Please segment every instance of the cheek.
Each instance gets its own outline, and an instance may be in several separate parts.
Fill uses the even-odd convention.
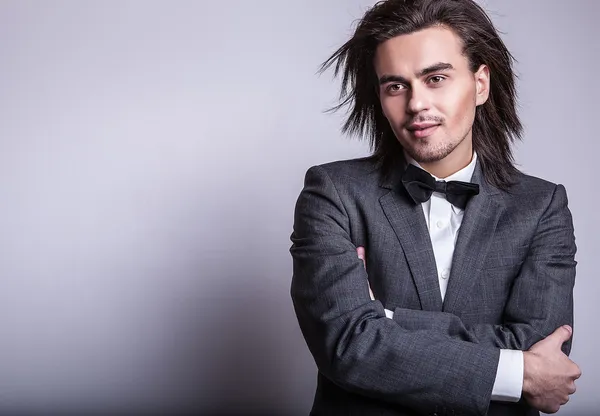
[[[442,111],[446,117],[446,123],[450,128],[463,130],[465,125],[470,127],[474,119],[475,111],[475,95],[470,93],[465,94],[464,91],[461,93],[450,93],[445,97],[444,104]]]
[[[404,116],[404,106],[402,100],[397,97],[387,97],[380,100],[381,107],[384,114],[387,119],[394,125],[401,121]]]

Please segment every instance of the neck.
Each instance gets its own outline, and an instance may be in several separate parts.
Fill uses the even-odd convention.
[[[472,161],[473,155],[472,143],[468,140],[463,140],[449,155],[439,161],[428,163],[419,163],[426,171],[438,178],[443,179],[459,171],[469,165]]]

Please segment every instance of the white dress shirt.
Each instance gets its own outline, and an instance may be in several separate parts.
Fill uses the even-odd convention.
[[[454,206],[447,201],[444,194],[434,192],[429,200],[421,204],[423,209],[433,248],[442,300],[445,296],[452,265],[452,259],[459,230],[465,211]],[[524,365],[522,351],[501,349],[499,363],[492,394],[492,400],[516,402],[520,399],[522,390]],[[475,153],[469,165],[457,172],[443,179],[448,182],[452,180],[470,182],[476,165],[477,156]],[[406,154],[407,161],[417,167],[423,168],[415,161]],[[393,312],[386,309],[385,313],[388,318],[393,318]],[[434,176],[437,181],[442,179]]]

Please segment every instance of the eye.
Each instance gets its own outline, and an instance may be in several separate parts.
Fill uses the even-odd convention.
[[[446,78],[446,77],[439,75],[435,75],[437,76],[433,76],[428,79],[428,82],[432,84],[438,84],[445,80]]]
[[[391,93],[397,93],[405,89],[405,86],[402,84],[392,84],[387,87],[386,88],[386,92]]]

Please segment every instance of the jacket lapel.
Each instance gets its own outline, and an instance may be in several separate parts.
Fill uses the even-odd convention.
[[[414,203],[401,185],[397,186],[398,181],[395,186],[390,185],[391,191],[382,196],[379,200],[383,210],[401,244],[419,296],[422,309],[432,311],[442,311],[442,303],[434,254],[423,211],[421,205]]]
[[[453,256],[451,272],[443,305],[443,311],[457,314],[464,306],[474,285],[479,277],[479,272],[490,246],[503,206],[499,191],[484,180],[480,165],[478,161],[471,181],[480,185],[480,194],[470,199],[465,210],[463,220],[460,227]]]

